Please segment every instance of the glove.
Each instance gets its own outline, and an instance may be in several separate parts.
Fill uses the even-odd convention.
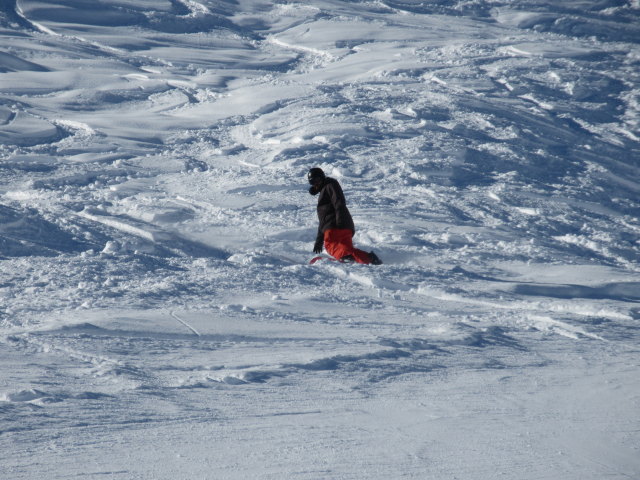
[[[322,240],[318,240],[315,242],[313,252],[317,254],[318,254],[322,253],[323,249],[323,240],[321,239]]]

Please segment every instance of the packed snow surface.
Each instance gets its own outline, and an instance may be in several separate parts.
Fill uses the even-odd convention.
[[[264,1],[260,0],[1,0],[0,9],[0,477],[4,479],[469,479],[638,479],[640,472],[640,3],[636,0]],[[326,260],[309,266],[316,227],[315,198],[307,194],[306,170],[317,165],[341,182],[356,224],[355,245],[380,255],[383,266],[346,265]]]

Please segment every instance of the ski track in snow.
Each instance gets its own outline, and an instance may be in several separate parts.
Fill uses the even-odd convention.
[[[188,329],[195,335],[199,337],[200,333],[194,328],[186,322],[174,312],[172,312],[174,311],[170,312],[171,316],[174,318]]]
[[[302,2],[154,0],[135,1],[0,1],[0,424],[0,474],[16,480],[35,478],[323,478],[624,479],[640,477],[638,446],[640,277],[639,8],[637,2],[453,1]],[[377,267],[324,262],[308,265],[316,224],[314,199],[306,193],[305,172],[317,165],[342,183],[357,227],[355,246],[375,251],[385,263]]]

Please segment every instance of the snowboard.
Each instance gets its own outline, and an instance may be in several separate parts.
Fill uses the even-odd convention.
[[[323,255],[319,255],[319,256],[314,257],[310,260],[309,264],[314,264],[318,262],[319,261],[323,260],[341,263],[354,263],[353,259],[345,260],[347,259],[337,259],[333,257]]]
[[[338,260],[332,257],[325,256],[321,255],[320,255],[312,258],[308,263],[312,265],[318,262],[323,260],[330,261],[338,262]]]

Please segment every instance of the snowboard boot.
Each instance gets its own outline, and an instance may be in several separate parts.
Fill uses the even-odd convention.
[[[372,251],[368,253],[370,254],[369,255],[370,263],[373,265],[380,265],[383,263],[377,255]]]
[[[339,261],[342,263],[354,263],[355,261],[355,257],[354,259],[353,255],[346,255],[342,257],[341,257]]]

